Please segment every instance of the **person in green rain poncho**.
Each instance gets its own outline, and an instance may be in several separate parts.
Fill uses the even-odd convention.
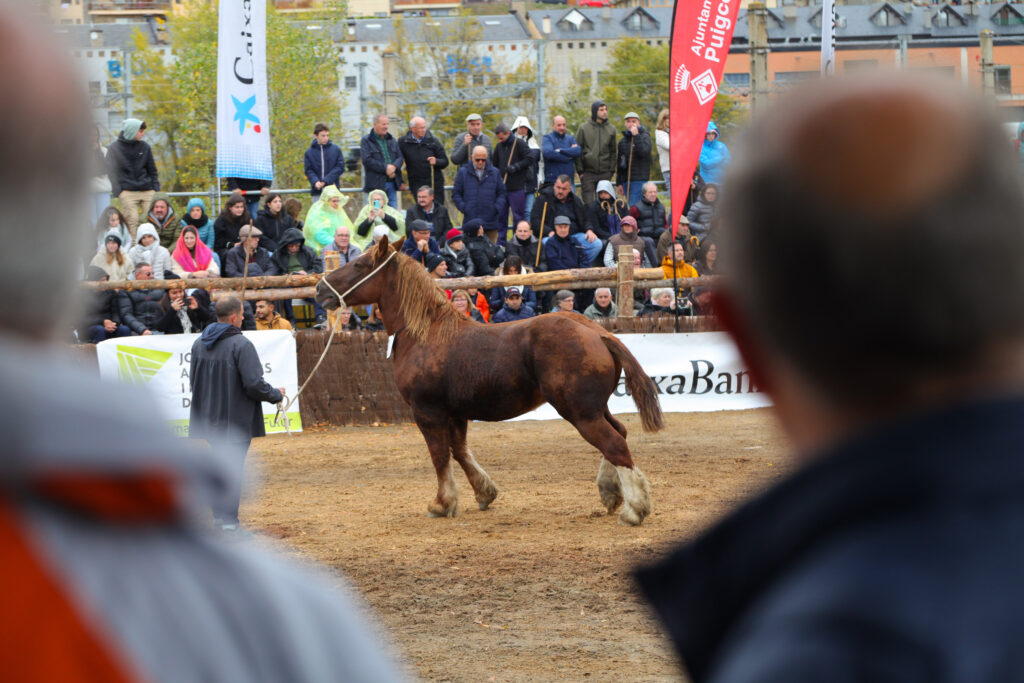
[[[355,232],[353,224],[343,208],[348,200],[336,187],[329,185],[324,188],[319,198],[308,211],[303,229],[303,233],[306,239],[306,245],[312,247],[318,255],[322,253],[324,247],[333,242],[336,229],[342,226],[348,227],[351,232]]]

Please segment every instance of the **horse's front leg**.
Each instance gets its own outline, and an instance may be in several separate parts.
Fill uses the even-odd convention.
[[[462,468],[474,490],[475,496],[480,510],[486,510],[490,504],[498,496],[498,490],[489,476],[475,460],[466,443],[467,429],[467,420],[453,419],[449,421],[449,436],[452,455]]]
[[[414,418],[426,441],[435,470],[438,482],[438,491],[436,497],[428,506],[428,512],[431,517],[453,517],[457,514],[458,502],[458,492],[452,470],[450,452],[450,442],[447,418],[436,419],[431,416],[415,412]]]

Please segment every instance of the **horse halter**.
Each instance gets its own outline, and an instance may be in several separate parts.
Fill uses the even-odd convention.
[[[389,255],[380,265],[375,268],[367,275],[358,281],[346,290],[344,294],[339,293],[331,284],[328,279],[326,274],[320,281],[326,285],[339,300],[339,307],[346,307],[344,296],[351,293],[362,284],[372,277],[384,267],[398,252],[392,250]]]

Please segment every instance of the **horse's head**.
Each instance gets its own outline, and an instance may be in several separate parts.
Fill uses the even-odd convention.
[[[375,304],[379,301],[386,266],[393,260],[402,241],[396,241],[394,245],[390,244],[386,238],[381,238],[377,243],[356,259],[326,275],[316,287],[316,301],[329,310],[334,310],[342,303],[339,299],[339,295],[344,298],[344,304],[348,306],[371,304]]]

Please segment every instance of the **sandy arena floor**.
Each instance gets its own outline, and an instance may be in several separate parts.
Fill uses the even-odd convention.
[[[276,436],[255,440],[249,461],[259,466],[264,483],[243,504],[242,521],[284,543],[296,556],[315,559],[347,577],[359,589],[403,655],[411,676],[432,681],[665,681],[682,678],[674,653],[632,585],[630,569],[654,560],[792,469],[786,446],[767,410],[667,415],[667,429],[657,434],[642,434],[636,416],[625,416],[633,456],[651,483],[654,511],[640,528],[625,527],[604,513],[594,482],[600,457],[565,421],[471,424],[469,446],[500,489],[490,511],[478,511],[467,481],[457,468],[462,508],[455,519],[428,519],[425,508],[436,492],[436,479],[422,438],[414,424],[367,427],[314,427],[297,437]]]

